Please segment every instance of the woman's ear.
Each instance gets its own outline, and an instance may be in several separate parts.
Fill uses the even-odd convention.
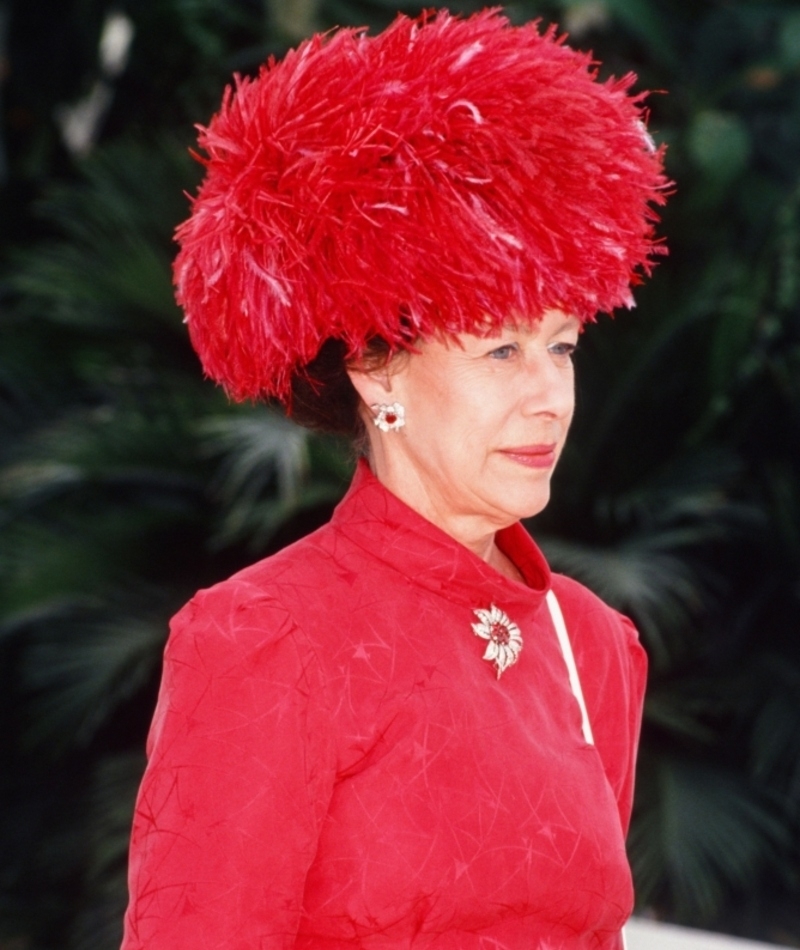
[[[348,367],[347,372],[352,384],[364,405],[368,407],[388,402],[393,390],[390,370],[388,363],[377,369],[367,369],[354,364]]]

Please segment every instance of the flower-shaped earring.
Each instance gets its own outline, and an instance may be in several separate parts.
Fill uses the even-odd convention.
[[[374,425],[383,432],[395,431],[401,428],[405,425],[405,407],[401,404],[397,402],[389,405],[383,404],[375,404],[370,407],[375,413],[373,420]]]

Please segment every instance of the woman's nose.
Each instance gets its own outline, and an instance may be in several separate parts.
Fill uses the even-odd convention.
[[[560,366],[548,353],[543,359],[537,360],[526,369],[525,378],[524,411],[530,415],[544,414],[556,418],[570,418],[574,410],[575,400],[574,373],[571,361]]]

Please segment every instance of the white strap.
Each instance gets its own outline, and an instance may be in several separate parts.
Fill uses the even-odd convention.
[[[583,736],[587,744],[594,745],[593,736],[579,676],[566,626],[560,606],[555,594],[551,589],[546,595],[546,600],[567,668],[571,688],[581,710]]]

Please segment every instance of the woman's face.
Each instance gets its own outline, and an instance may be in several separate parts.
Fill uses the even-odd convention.
[[[460,334],[456,339],[423,342],[416,353],[396,359],[381,373],[353,373],[351,377],[366,404],[400,402],[405,408],[405,427],[384,433],[370,425],[371,461],[378,478],[405,502],[456,538],[476,537],[542,511],[549,499],[551,476],[566,439],[574,408],[574,379],[572,357],[579,334],[579,320],[553,309],[529,327],[508,326],[493,337]]]

